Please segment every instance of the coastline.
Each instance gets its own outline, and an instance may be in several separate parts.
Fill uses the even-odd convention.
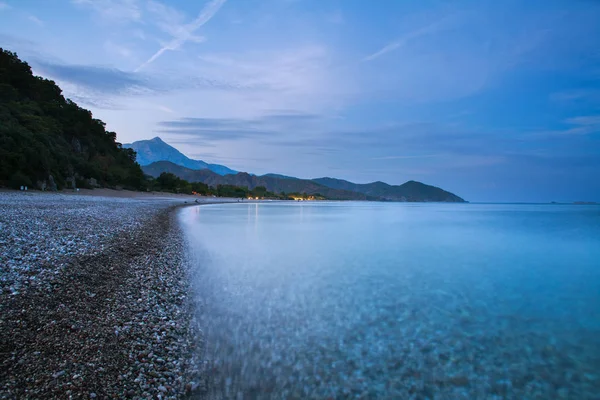
[[[3,262],[0,300],[0,398],[40,397],[77,398],[174,398],[202,390],[194,359],[196,346],[202,344],[198,329],[194,327],[193,306],[187,267],[184,260],[183,236],[176,219],[176,210],[183,206],[196,204],[193,196],[163,196],[149,195],[132,198],[130,194],[111,197],[102,192],[97,196],[8,192],[0,192],[0,258]],[[231,199],[202,199],[199,204],[231,202]],[[112,221],[106,213],[117,214]]]

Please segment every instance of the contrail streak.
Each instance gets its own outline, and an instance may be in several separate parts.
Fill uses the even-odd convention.
[[[210,20],[219,10],[226,1],[227,0],[213,0],[205,6],[205,7],[194,21],[184,26],[173,40],[159,50],[145,62],[135,69],[136,73],[157,59],[165,52],[168,50],[176,50],[192,37],[194,32]]]

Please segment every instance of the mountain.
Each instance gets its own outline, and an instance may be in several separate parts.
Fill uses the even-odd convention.
[[[225,166],[216,164],[209,164],[203,161],[190,159],[173,147],[166,143],[159,137],[152,138],[154,139],[137,141],[130,144],[122,145],[127,148],[131,148],[136,151],[138,163],[142,166],[148,165],[154,162],[161,161],[168,161],[173,163],[190,169],[197,170],[208,169],[220,175],[235,174],[238,172]]]
[[[264,186],[268,191],[276,193],[293,193],[320,194],[329,199],[336,200],[377,200],[364,194],[360,193],[330,188],[313,181],[294,178],[286,179],[269,176],[257,176],[241,172],[234,175],[230,174],[223,176],[219,175],[212,171],[207,169],[195,170],[180,166],[168,161],[159,161],[142,167],[144,173],[157,178],[162,172],[169,172],[189,182],[201,182],[214,187],[218,185],[232,185],[253,189],[259,186]]]
[[[411,180],[401,185],[390,185],[380,181],[367,184],[358,184],[339,179],[326,177],[324,178],[313,179],[313,181],[330,188],[361,193],[387,201],[448,202],[465,202],[465,200],[454,194],[437,187]]]
[[[160,161],[142,167],[143,172],[156,178],[163,172],[169,172],[189,182],[201,182],[214,187],[218,185],[232,185],[253,189],[259,186],[264,186],[268,191],[276,193],[293,193],[320,194],[330,199],[337,200],[368,200],[391,201],[428,202],[465,202],[460,197],[436,187],[413,181],[397,186],[393,186],[380,182],[368,184],[356,184],[342,180],[330,178],[323,178],[311,180],[284,177],[274,174],[269,174],[257,176],[246,173],[229,174],[222,177],[209,169],[195,170],[183,167],[167,161]]]
[[[123,148],[116,140],[116,134],[106,130],[104,122],[93,117],[90,111],[80,107],[74,102],[63,97],[61,89],[52,81],[33,75],[30,66],[19,59],[16,54],[0,48],[0,184],[17,188],[22,185],[54,190],[62,187],[121,186],[139,190],[145,186],[144,174],[136,161],[135,151]]]
[[[269,177],[285,179],[297,179],[299,178],[284,175],[272,173],[270,173],[262,175],[262,177]]]

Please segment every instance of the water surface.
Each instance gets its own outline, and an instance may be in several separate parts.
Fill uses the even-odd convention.
[[[199,320],[206,337],[206,368],[211,395],[224,398],[500,398],[596,398],[600,392],[600,230],[600,206],[367,203],[363,202],[315,202],[214,205],[183,209],[180,216],[186,230],[195,276]]]

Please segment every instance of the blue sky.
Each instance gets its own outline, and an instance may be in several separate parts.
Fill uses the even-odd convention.
[[[135,0],[0,0],[0,46],[18,53],[39,74],[57,81],[65,94],[103,119],[122,143],[159,136],[189,156],[258,174],[272,172],[303,177],[333,176],[359,182],[380,180],[397,185],[412,179],[442,187],[472,201],[600,201],[600,2],[592,0],[496,1],[236,0],[185,0],[173,1]]]

